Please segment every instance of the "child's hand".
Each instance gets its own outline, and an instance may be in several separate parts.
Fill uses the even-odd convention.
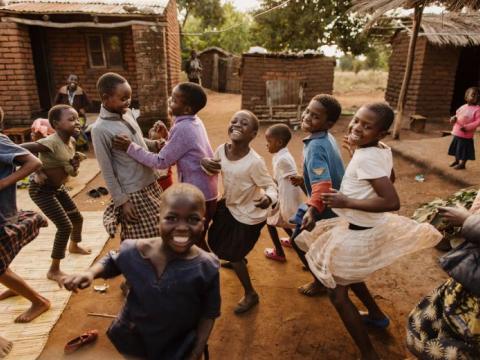
[[[160,152],[163,147],[165,146],[166,142],[164,139],[159,139],[161,140],[156,140],[155,142],[156,144],[157,152]]]
[[[293,176],[290,176],[289,179],[292,185],[298,187],[303,185],[304,184],[304,180],[303,176],[297,175]]]
[[[457,120],[457,117],[456,116],[452,116],[450,119],[450,124],[455,124]]]
[[[211,175],[218,174],[221,170],[221,161],[220,159],[210,158],[205,158],[201,160],[200,164],[203,171],[209,175]]]
[[[63,285],[67,290],[75,292],[75,293],[78,292],[78,289],[84,289],[88,287],[92,284],[93,280],[93,275],[92,273],[87,271],[83,273],[71,275],[66,276],[63,280]]]
[[[348,202],[349,198],[342,193],[334,189],[330,189],[331,193],[325,193],[321,194],[321,197],[326,206],[330,207],[331,208],[348,208],[349,206]]]
[[[348,135],[345,135],[343,138],[342,144],[342,148],[346,149],[351,157],[353,156],[355,149],[355,147],[351,145],[349,141],[348,140]]]
[[[445,221],[452,225],[457,226],[462,226],[465,221],[471,214],[466,208],[461,207],[457,206],[458,207],[439,207],[438,210],[439,213]]]
[[[72,166],[75,172],[77,171],[80,165],[80,158],[78,156],[74,156],[70,161],[70,163]]]
[[[113,148],[117,149],[118,150],[124,151],[126,152],[132,142],[128,136],[123,134],[121,135],[116,135],[113,139]]]
[[[33,177],[33,181],[39,185],[43,185],[47,179],[47,175],[42,171],[44,170],[38,170],[38,171],[34,173]]]
[[[254,200],[255,204],[255,207],[263,209],[267,209],[272,203],[272,200],[267,195],[263,195],[261,198]]]
[[[128,223],[135,223],[139,220],[138,219],[134,205],[132,204],[130,200],[129,200],[122,205],[122,215]]]
[[[315,226],[316,221],[314,212],[317,210],[313,207],[309,207],[309,208],[303,217],[302,221],[301,230],[305,230],[309,232],[313,230]]]

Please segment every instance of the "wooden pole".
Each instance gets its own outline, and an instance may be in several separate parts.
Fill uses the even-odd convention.
[[[413,70],[414,61],[415,53],[415,49],[419,31],[424,8],[424,4],[420,5],[417,5],[414,10],[413,29],[410,40],[407,57],[406,67],[397,105],[397,111],[395,120],[394,124],[393,137],[395,139],[399,139],[399,134],[403,120],[403,115],[406,102],[406,97]]]

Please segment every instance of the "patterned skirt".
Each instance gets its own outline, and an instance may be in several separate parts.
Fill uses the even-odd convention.
[[[159,220],[160,208],[160,198],[162,191],[157,181],[136,192],[129,194],[129,199],[135,209],[138,220],[134,223],[127,222],[122,215],[122,211],[121,207],[115,207],[112,199],[104,212],[103,219],[104,226],[108,234],[112,237],[115,235],[118,225],[121,224],[121,233],[120,231],[121,240],[128,239],[138,239],[156,237],[160,236]]]
[[[40,228],[48,226],[47,220],[41,215],[32,211],[19,211],[15,221],[7,223],[0,227],[0,275],[4,273],[10,264],[23,247],[25,246],[38,236]]]
[[[409,316],[407,327],[407,346],[414,355],[422,359],[434,360],[467,359],[480,359],[480,298],[474,296],[459,283],[450,278],[430,295],[423,299],[414,309]]]

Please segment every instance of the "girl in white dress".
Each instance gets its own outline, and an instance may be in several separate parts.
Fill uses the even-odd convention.
[[[369,275],[378,270],[389,265],[401,256],[436,245],[443,236],[429,224],[420,224],[412,220],[389,212],[398,210],[400,206],[398,195],[390,179],[393,169],[392,150],[379,142],[386,135],[394,117],[392,109],[385,103],[366,104],[358,110],[353,119],[351,132],[348,137],[348,142],[356,149],[346,171],[339,192],[331,188],[331,193],[322,195],[322,200],[340,217],[318,222],[312,232],[303,231],[295,240],[299,247],[305,252],[309,267],[316,277],[328,290],[330,298],[350,334],[359,348],[363,359],[379,359],[371,343],[365,325],[386,328],[390,322],[375,302],[364,282]],[[349,298],[348,293],[349,287],[369,310],[367,314],[361,314]]]

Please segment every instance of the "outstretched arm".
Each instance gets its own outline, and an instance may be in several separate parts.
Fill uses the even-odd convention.
[[[24,143],[20,145],[22,147],[26,149],[35,154],[41,153],[44,152],[49,152],[51,151],[48,147],[41,144],[37,142],[30,142],[28,143]]]
[[[400,207],[400,201],[397,193],[389,177],[383,177],[381,178],[369,180],[377,195],[377,196],[367,199],[353,199],[348,197],[334,189],[331,189],[332,193],[324,193],[321,197],[326,205],[332,208],[347,208],[359,210],[376,213],[392,211],[397,211]]]

